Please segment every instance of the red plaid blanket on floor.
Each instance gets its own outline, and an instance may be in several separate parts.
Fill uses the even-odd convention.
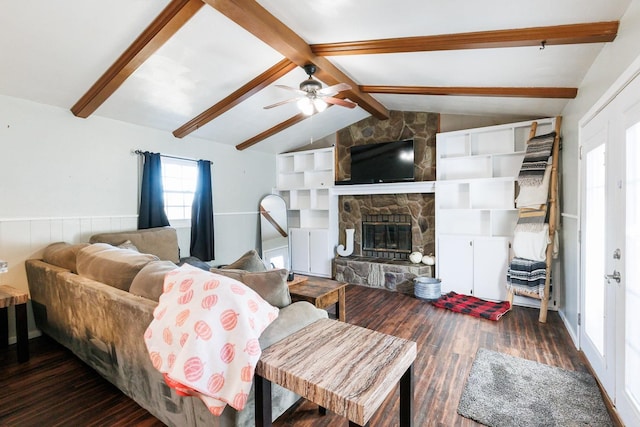
[[[434,306],[451,310],[452,311],[492,320],[498,320],[507,312],[511,309],[509,301],[499,302],[493,302],[484,300],[471,296],[458,294],[453,291],[441,296],[438,300],[431,302]]]

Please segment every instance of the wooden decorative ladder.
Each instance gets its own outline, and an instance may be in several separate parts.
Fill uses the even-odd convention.
[[[539,318],[539,322],[546,323],[550,292],[554,242],[558,220],[557,216],[558,198],[558,175],[560,132],[562,117],[558,115],[555,120],[555,131],[556,133],[552,149],[552,162],[549,186],[547,209],[549,214],[549,242],[546,249],[546,273],[543,298],[541,298]],[[537,126],[537,122],[533,122],[531,128],[528,141],[536,136]],[[513,304],[514,294],[513,289],[508,289],[507,298],[511,305]],[[529,294],[525,296],[531,297]]]

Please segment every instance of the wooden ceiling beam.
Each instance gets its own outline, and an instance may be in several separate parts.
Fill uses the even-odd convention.
[[[330,86],[339,83],[348,83],[353,89],[343,92],[352,100],[358,103],[360,107],[379,119],[388,119],[389,113],[387,109],[370,95],[362,92],[358,88],[358,84],[341,71],[327,59],[315,55],[308,44],[299,36],[270,13],[254,0],[203,0],[208,4],[262,41],[299,66],[303,66],[310,63],[315,65],[318,69],[315,76]]]
[[[174,131],[173,135],[178,138],[182,138],[206,124],[271,84],[298,66],[286,58],[279,62],[237,90]]]
[[[413,86],[383,86],[361,85],[360,90],[367,93],[392,94],[423,95],[477,96],[488,97],[510,97],[533,98],[561,98],[572,99],[576,97],[578,88],[552,87],[435,87]]]
[[[185,24],[205,4],[200,0],[172,0],[154,20],[127,49],[94,84],[73,106],[71,110],[74,115],[83,118],[90,116],[97,108],[109,98],[125,80]]]
[[[617,34],[619,22],[615,21],[601,22],[501,30],[448,34],[428,36],[385,39],[319,44],[310,45],[314,54],[321,56],[356,55],[413,52],[470,49],[499,48],[531,46],[610,42],[614,40]]]
[[[250,147],[278,133],[283,130],[288,128],[318,113],[315,113],[309,116],[302,113],[300,113],[282,122],[271,128],[235,146],[237,150],[241,151]],[[340,94],[335,96],[338,98],[344,99],[344,95]],[[326,109],[333,107],[333,104],[328,104]]]
[[[285,121],[280,123],[273,127],[264,131],[257,135],[239,144],[237,144],[235,148],[240,151],[244,150],[283,130],[296,124],[302,121],[308,117],[302,113],[298,113],[298,114],[290,118]]]

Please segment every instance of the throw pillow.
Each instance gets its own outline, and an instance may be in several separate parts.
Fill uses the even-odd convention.
[[[152,261],[145,265],[134,278],[131,284],[129,291],[132,294],[156,301],[158,301],[163,291],[163,285],[166,273],[174,270],[178,267],[170,261]]]
[[[123,290],[128,291],[134,278],[145,265],[152,261],[157,261],[159,258],[154,255],[140,253],[129,250],[118,248],[108,244],[100,243],[95,243],[87,246],[79,251],[77,257],[77,266],[78,274],[114,287]]]
[[[256,292],[265,300],[270,304],[279,308],[285,307],[291,304],[291,297],[289,291],[287,280],[287,269],[282,269],[272,270],[261,272],[250,272],[242,270],[225,269],[211,269],[212,273],[218,274],[238,280]]]
[[[127,240],[122,243],[116,246],[122,249],[126,249],[133,250],[137,252],[140,252],[136,246],[130,241],[132,240]]]
[[[53,265],[67,269],[74,273],[77,273],[76,261],[77,255],[80,250],[89,245],[86,243],[76,244],[72,244],[64,242],[57,242],[46,247],[43,253],[43,261]]]
[[[263,261],[258,254],[256,250],[252,249],[243,254],[239,259],[228,265],[224,266],[225,269],[234,269],[243,270],[251,272],[262,272],[267,271]]]

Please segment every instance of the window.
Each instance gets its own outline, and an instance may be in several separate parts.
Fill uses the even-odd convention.
[[[164,194],[165,210],[169,220],[189,220],[191,217],[191,212],[193,200],[197,182],[198,171],[196,162],[165,157],[162,157],[162,173]]]

